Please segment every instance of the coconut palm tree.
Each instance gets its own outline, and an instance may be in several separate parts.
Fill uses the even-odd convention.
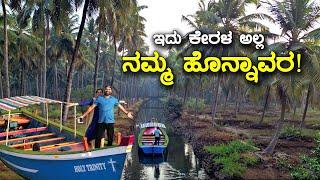
[[[95,64],[93,82],[93,94],[95,94],[95,90],[97,89],[98,79],[99,61],[101,40],[101,35],[102,37],[103,33],[107,26],[107,15],[108,5],[112,2],[106,1],[99,1],[98,4],[98,8],[99,14],[96,20],[96,23],[98,27],[98,34],[96,46],[95,55]]]
[[[37,58],[32,58],[38,56],[40,47],[38,43],[39,42],[38,38],[37,38],[31,34],[31,26],[30,19],[32,12],[27,6],[22,6],[24,7],[13,8],[12,11],[15,17],[15,21],[11,24],[11,28],[16,34],[16,40],[15,45],[16,51],[15,58],[13,58],[17,63],[14,64],[20,64],[20,72],[21,76],[20,81],[20,95],[25,95],[27,90],[26,88],[27,72],[28,68],[32,66],[32,64],[36,64],[35,59]],[[31,51],[32,48],[35,51]]]
[[[6,6],[7,2],[4,0],[2,0],[2,4],[3,18],[3,24],[4,42],[3,46],[4,67],[4,97],[10,97],[10,85],[9,76],[9,72],[8,67],[9,69],[8,56],[8,40],[7,23],[7,13]]]
[[[71,91],[72,85],[73,73],[75,68],[77,53],[78,55],[78,49],[79,51],[81,41],[82,33],[84,29],[85,22],[90,1],[89,0],[85,0],[83,8],[81,23],[79,29],[79,30],[76,41],[74,51],[72,55],[72,58],[70,62],[70,66],[68,70],[67,79],[67,85],[65,90],[64,99],[65,102],[70,102]],[[67,118],[68,110],[68,108],[66,104],[63,109],[63,121],[65,122]]]
[[[118,53],[117,42],[119,41],[121,29],[129,22],[128,18],[130,14],[127,12],[130,12],[134,6],[134,1],[129,0],[127,1],[121,1],[117,0],[115,1],[111,1],[107,9],[107,16],[109,27],[107,27],[107,30],[110,30],[108,34],[113,43],[114,47],[114,61],[113,66],[114,64],[110,85],[112,86],[114,82],[117,60],[117,51]]]
[[[138,6],[134,4],[128,13],[129,13],[127,22],[124,26],[121,31],[121,41],[120,41],[118,50],[122,51],[122,55],[123,57],[126,49],[128,54],[132,54],[137,50],[142,51],[140,52],[146,53],[146,51],[142,48],[144,44],[144,42],[143,37],[147,37],[144,31],[145,26],[144,23],[146,19],[139,15],[140,11],[148,7],[146,6]],[[119,99],[121,99],[123,91],[122,92],[123,80],[123,72],[120,71],[121,75],[120,76],[119,95]]]
[[[261,13],[255,13],[247,15],[245,13],[245,6],[250,3],[258,3],[253,0],[246,0],[242,1],[232,0],[210,1],[207,4],[202,0],[199,3],[199,9],[195,15],[187,16],[189,17],[183,16],[182,19],[195,29],[201,30],[208,33],[218,30],[223,33],[225,32],[232,31],[234,35],[233,42],[227,49],[222,47],[216,47],[215,50],[211,47],[197,47],[195,48],[200,49],[207,54],[211,54],[216,53],[216,56],[219,57],[223,55],[228,56],[232,55],[247,54],[250,52],[247,48],[242,48],[237,38],[241,33],[256,32],[256,31],[266,33],[264,34],[269,35],[268,31],[268,27],[256,21],[256,20],[263,19],[269,20],[273,22],[273,19],[269,16],[265,14]],[[219,92],[221,79],[221,75],[218,73],[216,81],[213,86],[213,98],[211,111],[212,117],[212,124],[215,125],[216,124],[214,120],[216,115],[217,104],[217,100]],[[186,49],[190,49],[185,52],[192,52],[189,50],[196,47],[195,46],[188,45]]]
[[[276,52],[286,54],[290,50],[302,54],[302,69],[306,68],[302,74],[303,78],[307,78],[310,77],[310,83],[319,83],[319,69],[315,69],[319,61],[317,57],[318,51],[315,50],[320,48],[314,43],[309,44],[306,42],[314,41],[320,37],[320,28],[315,29],[315,25],[320,17],[320,12],[319,7],[316,1],[306,0],[301,0],[297,1],[293,0],[287,1],[266,1],[271,13],[275,16],[275,20],[281,27],[282,31],[281,36],[286,40],[269,46],[269,48],[276,51]],[[277,143],[284,119],[285,108],[288,98],[286,90],[288,86],[287,80],[279,76],[278,80],[279,82],[279,93],[281,101],[281,116],[277,124],[278,125],[274,136],[270,143],[263,152],[266,153],[272,154]],[[306,114],[310,96],[307,94],[304,114]],[[305,117],[304,116],[301,121],[302,127]],[[308,90],[309,95],[312,90]],[[312,77],[311,77],[307,74],[312,74]],[[308,89],[312,88],[311,84]]]

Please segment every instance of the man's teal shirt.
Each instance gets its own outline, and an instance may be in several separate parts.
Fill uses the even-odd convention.
[[[112,96],[109,96],[109,98],[107,98],[104,96],[99,96],[94,103],[99,107],[99,118],[98,123],[113,123],[115,122],[114,115],[114,107],[119,105],[119,103],[118,99]]]

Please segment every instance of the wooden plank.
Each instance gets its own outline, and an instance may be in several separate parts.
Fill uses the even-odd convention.
[[[61,143],[55,144],[43,146],[40,148],[45,148],[43,147],[47,148],[54,147],[58,145],[67,145],[71,143],[75,143],[73,142],[65,142]]]
[[[155,140],[155,138],[142,138],[142,140],[147,140],[148,141]],[[165,140],[165,138],[160,138],[160,140]]]
[[[28,145],[31,145],[37,143],[54,142],[53,141],[63,140],[66,138],[64,137],[59,137],[57,138],[53,138],[49,139],[41,140],[30,142],[18,144],[13,145],[9,146],[13,148],[17,147],[20,147]]]
[[[36,138],[47,137],[55,135],[55,133],[45,133],[47,134],[42,134],[38,135],[28,136],[19,138],[9,139],[8,142],[12,142],[24,140],[27,140]],[[1,142],[0,140],[0,144],[3,143],[7,142],[5,141],[7,140],[2,140]]]
[[[72,146],[80,144],[82,144],[82,142],[67,142],[69,143],[64,143],[52,145],[46,146],[41,147],[41,151],[49,150],[52,149],[64,147],[68,146]]]
[[[142,137],[142,139],[154,139],[156,137]],[[166,138],[163,136],[159,137],[162,138]]]
[[[150,140],[151,141],[146,141],[142,140],[141,142],[154,142],[156,141],[152,141]],[[159,142],[166,142],[164,140],[160,140]]]
[[[52,144],[53,145],[48,145],[40,147],[41,148],[45,147],[48,148],[55,147],[55,146],[59,144]],[[61,143],[58,145],[66,145],[72,143],[70,142],[63,142],[65,143]],[[32,150],[32,148],[27,148],[29,149],[23,149],[26,150]]]
[[[33,128],[20,130],[13,131],[9,131],[8,135],[10,136],[11,135],[18,135],[22,134],[29,133],[39,132],[47,130],[47,127],[41,127],[37,128]],[[0,137],[6,137],[6,132],[2,132],[1,134],[0,132]]]
[[[142,136],[142,138],[154,138],[156,136],[152,135],[154,136]],[[159,137],[166,137],[164,136],[160,135],[162,136]]]

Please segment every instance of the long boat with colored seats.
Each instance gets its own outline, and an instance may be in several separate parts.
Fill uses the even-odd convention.
[[[119,144],[115,144],[101,148],[93,149],[89,148],[83,138],[83,134],[76,130],[77,121],[76,116],[76,106],[74,106],[75,110],[74,119],[74,130],[62,125],[61,116],[60,123],[49,121],[48,114],[48,104],[57,103],[62,107],[63,102],[34,96],[23,96],[21,97],[16,97],[0,99],[0,107],[2,119],[5,119],[5,127],[0,127],[0,160],[7,166],[21,176],[27,179],[83,179],[120,179],[127,155],[131,151],[134,140],[134,135],[120,137]],[[40,117],[29,111],[22,109],[25,107],[41,103],[45,104],[47,114],[46,118]],[[29,123],[20,124],[15,121],[11,121],[11,117],[23,119],[28,119]]]
[[[150,122],[146,123],[143,123],[139,125],[140,133],[139,131],[138,142],[139,148],[144,154],[151,155],[157,155],[164,154],[167,148],[169,141],[168,134],[167,136],[166,130],[165,132],[166,127],[164,124],[156,122]],[[155,138],[154,133],[157,128],[159,128],[160,132],[160,139],[159,144],[155,144]]]

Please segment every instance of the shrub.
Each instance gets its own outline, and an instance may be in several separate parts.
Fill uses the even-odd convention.
[[[210,146],[206,146],[205,149],[210,153],[215,155],[220,156],[231,154],[237,152],[242,153],[247,151],[251,151],[254,150],[254,145],[253,147],[252,142],[244,143],[238,140],[234,141],[232,141],[228,144],[222,144]]]
[[[300,165],[296,167],[293,167],[291,171],[291,174],[294,179],[318,179],[320,176],[320,162],[319,157],[315,157],[301,156],[301,161],[302,161]]]
[[[320,133],[317,133],[316,137],[315,138],[317,145],[311,156],[307,156],[305,155],[300,157],[300,163],[299,165],[290,167],[291,174],[294,179],[319,179],[320,175]]]
[[[214,155],[214,159],[213,160],[214,162],[222,165],[222,168],[218,171],[220,172],[228,175],[234,177],[239,177],[244,173],[246,166],[255,164],[258,162],[258,158],[253,155],[254,154],[248,153],[255,149],[252,142],[250,141],[246,143],[243,142],[238,140],[234,140],[236,141],[232,141],[227,144],[221,144],[217,145],[207,146],[204,147],[206,151]]]
[[[73,101],[77,102],[78,101],[90,99],[93,97],[93,86],[91,85],[86,86],[85,88],[77,89],[73,91],[72,96]]]
[[[245,153],[241,155],[241,163],[242,161],[245,165],[250,166],[257,164],[259,161],[258,157],[255,155],[251,153]]]
[[[286,126],[286,128],[285,126],[281,132],[280,137],[281,138],[298,138],[302,136],[301,133],[300,129],[293,126]]]
[[[315,139],[317,144],[317,146],[314,152],[315,156],[319,158],[320,160],[320,133],[319,131],[316,135]]]
[[[169,115],[171,115],[172,118],[177,118],[181,116],[182,109],[182,105],[181,101],[177,98],[171,97],[173,98],[168,98],[167,102],[165,104],[165,109]]]
[[[206,107],[205,100],[203,99],[198,99],[198,102],[196,102],[196,98],[190,98],[186,101],[185,106],[187,109],[198,110],[202,110]]]
[[[291,176],[295,179],[310,179],[310,173],[306,168],[298,166],[296,169],[295,167],[291,174]]]

